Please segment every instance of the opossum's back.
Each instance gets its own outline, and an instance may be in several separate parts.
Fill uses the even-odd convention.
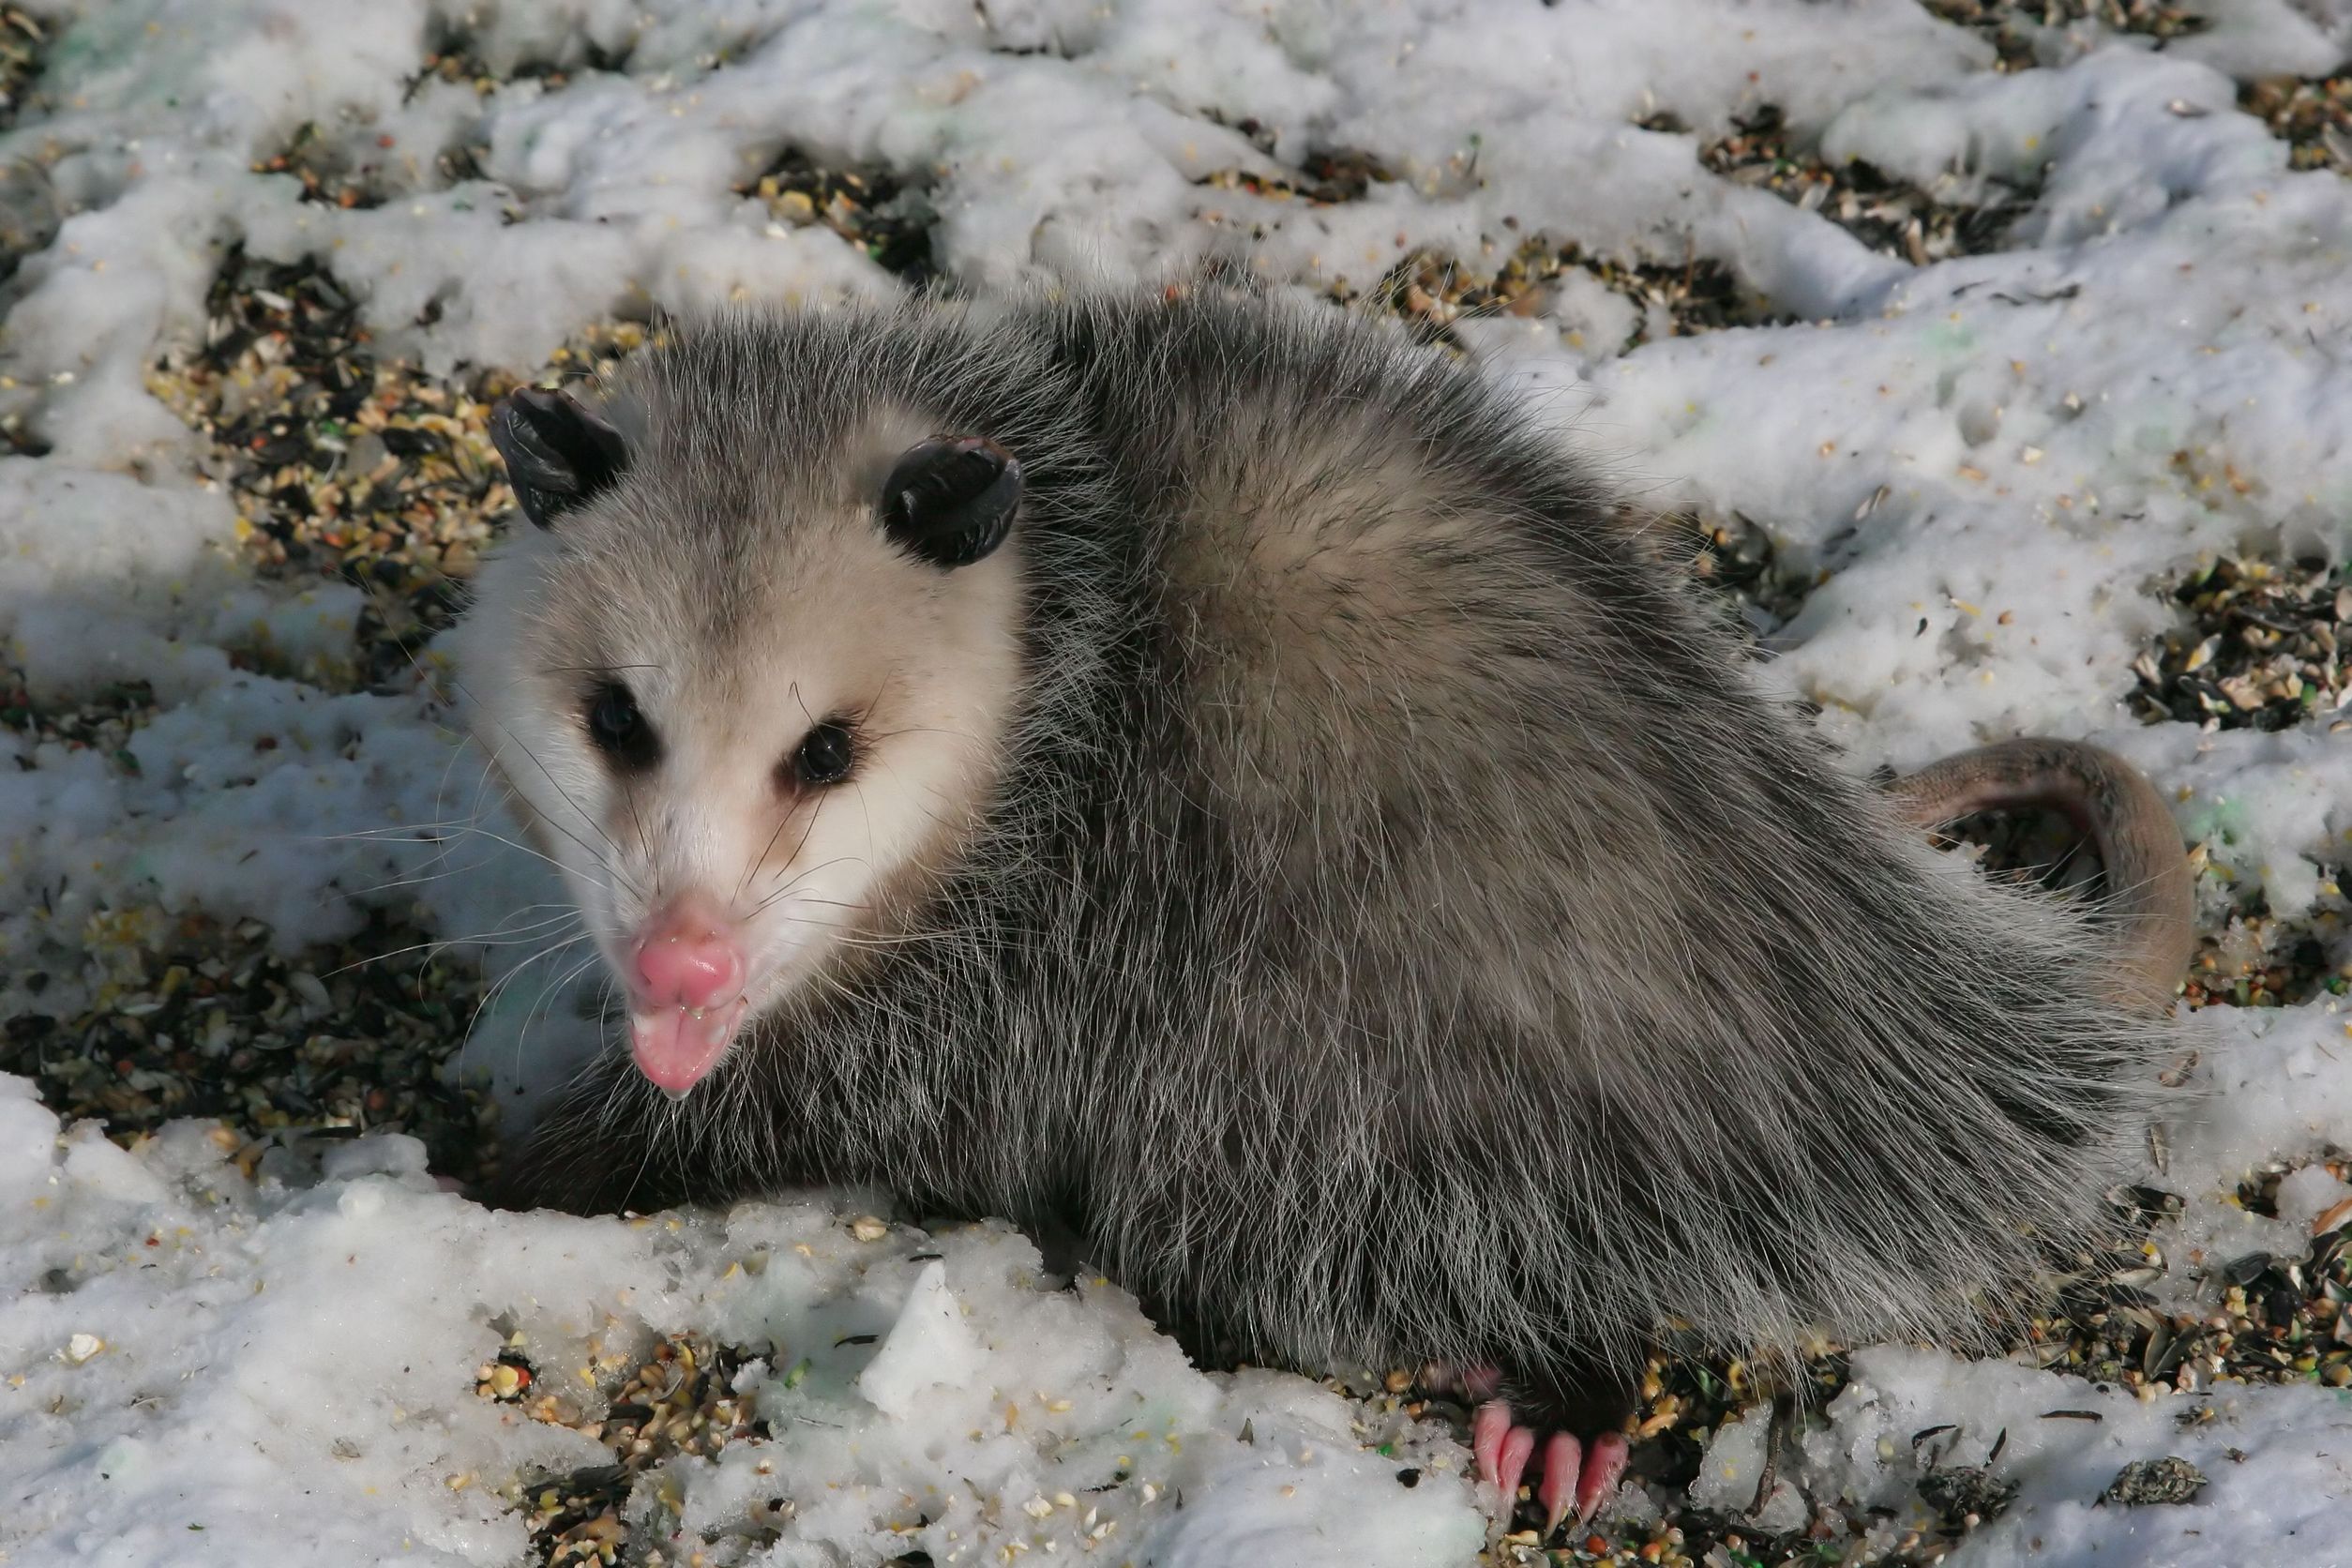
[[[1527,1024],[1576,1035],[1660,1021],[1575,973],[1620,958],[1691,979],[1703,971],[1768,987],[1790,1005],[1788,946],[1892,922],[1891,948],[1924,935],[1915,857],[1892,842],[1869,798],[1741,673],[1739,651],[1640,535],[1615,519],[1573,458],[1477,375],[1366,324],[1207,298],[1153,309],[1097,305],[1056,319],[1087,391],[1099,439],[1149,535],[1140,613],[1162,632],[1137,696],[1151,718],[1139,789],[1166,791],[1145,810],[1199,819],[1166,840],[1224,854],[1268,905],[1266,925],[1349,967],[1376,968],[1393,945],[1419,987],[1499,998]]]
[[[1523,1332],[1599,1334],[1638,1300],[1669,1301],[1711,1334],[1781,1343],[1806,1316],[1884,1329],[1951,1321],[1966,1297],[2022,1266],[2018,1223],[2057,1235],[2080,1223],[2135,1126],[2125,1083],[2157,1041],[2099,1002],[2102,951],[2080,921],[1941,867],[1740,671],[1738,651],[1562,450],[1477,377],[1369,329],[1207,301],[1163,309],[1091,307],[1056,321],[1107,451],[1150,535],[1143,612],[1160,633],[1138,701],[1145,741],[1102,867],[1122,909],[1155,912],[1135,934],[1164,1024],[1137,1033],[1156,1072],[1212,1063],[1248,1092],[1204,1078],[1193,1115],[1248,1141],[1234,1180],[1321,1168],[1341,1157],[1487,1195],[1474,1218],[1487,1243],[1522,1245],[1577,1280]],[[1350,1223],[1407,1253],[1428,1248],[1427,1222],[1374,1203]],[[1682,1280],[1696,1267],[1715,1282],[1695,1302]],[[1376,1297],[1392,1288],[1373,1267],[1356,1285]]]

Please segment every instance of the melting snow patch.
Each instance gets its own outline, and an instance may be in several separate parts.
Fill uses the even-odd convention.
[[[674,1455],[646,1489],[723,1561],[764,1545],[768,1563],[877,1562],[921,1551],[941,1564],[1116,1545],[1117,1557],[1165,1563],[1447,1564],[1474,1555],[1485,1527],[1458,1450],[1440,1429],[1405,1422],[1359,1432],[1355,1407],[1303,1379],[1196,1372],[1123,1293],[1095,1280],[1059,1289],[1025,1239],[994,1225],[938,1235],[853,1226],[846,1214],[816,1203],[746,1205],[726,1215],[630,1223],[491,1213],[435,1188],[414,1140],[389,1136],[330,1148],[325,1176],[245,1179],[203,1125],[182,1123],[134,1154],[83,1128],[65,1138],[18,1078],[0,1083],[0,1555],[25,1563],[63,1561],[101,1539],[113,1561],[188,1564],[404,1560],[493,1565],[516,1561],[527,1545],[520,1498],[613,1455],[583,1434],[476,1393],[477,1369],[505,1351],[527,1357],[539,1387],[594,1409],[658,1336],[690,1332],[760,1352],[734,1378],[760,1426],[713,1456]],[[752,1529],[755,1518],[791,1522],[782,1543]]]

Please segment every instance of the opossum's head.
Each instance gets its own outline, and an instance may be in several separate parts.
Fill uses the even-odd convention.
[[[872,940],[972,822],[993,783],[1020,674],[1020,589],[1015,533],[1024,486],[1019,460],[983,431],[948,427],[917,398],[833,399],[821,408],[759,408],[738,368],[722,377],[691,364],[625,384],[602,412],[561,393],[521,389],[496,409],[491,430],[529,523],[486,565],[458,645],[475,731],[541,852],[558,865],[627,1003],[634,1058],[647,1079],[680,1096],[716,1067],[746,1023]]]

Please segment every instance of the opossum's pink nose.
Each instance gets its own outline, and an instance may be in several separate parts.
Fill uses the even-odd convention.
[[[634,961],[637,999],[641,1003],[660,1007],[705,1008],[732,999],[742,987],[746,965],[736,945],[707,914],[691,906],[674,906],[656,919],[639,939]]]
[[[671,903],[650,921],[635,942],[631,958],[630,1014],[632,1054],[646,1078],[673,1097],[682,1097],[715,1068],[745,1018],[748,1000],[742,995],[747,966],[728,922],[715,908],[689,897]]]

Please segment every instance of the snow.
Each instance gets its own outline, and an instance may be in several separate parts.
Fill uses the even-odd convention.
[[[2045,1373],[2001,1365],[1965,1366],[1936,1351],[1879,1348],[1860,1357],[1856,1383],[1836,1400],[1828,1429],[1805,1433],[1792,1482],[1900,1510],[1910,1481],[1928,1466],[1983,1465],[2005,1433],[2001,1472],[2024,1481],[2014,1504],[1971,1543],[1970,1560],[1988,1562],[2042,1560],[2088,1565],[2204,1564],[2324,1560],[2340,1539],[2345,1481],[2341,1447],[2345,1404],[2337,1390],[2224,1388],[2200,1403],[2209,1419],[2183,1427],[2179,1410]],[[2184,1457],[2209,1480],[2199,1505],[2128,1507],[2098,1500],[2127,1462],[2146,1456]],[[1951,1429],[1919,1443],[1916,1435],[1948,1424]]]
[[[1964,1561],[2123,1565],[2195,1565],[2329,1560],[2352,1496],[2352,1404],[2343,1391],[2315,1385],[2255,1388],[2220,1383],[2199,1396],[2144,1399],[2128,1391],[2000,1362],[1966,1364],[1940,1350],[1880,1346],[1857,1355],[1850,1381],[1783,1463],[1764,1520],[1786,1530],[1805,1524],[1804,1497],[1835,1497],[1892,1511],[1877,1528],[1887,1542],[1932,1519],[1910,1490],[1919,1476],[1936,1467],[1983,1466],[1998,1444],[2000,1476],[2021,1484],[2014,1505],[1970,1541]],[[2314,1164],[2283,1182],[2276,1220],[2252,1215],[2228,1201],[2239,1180],[2264,1155],[2299,1159],[2342,1145],[2352,1120],[2352,1015],[2319,1006],[2234,1016],[2211,1048],[2218,1066],[2207,1112],[2179,1127],[2164,1172],[2148,1179],[2190,1199],[2182,1222],[2159,1233],[2173,1268],[2157,1294],[2169,1304],[2194,1304],[2207,1270],[2258,1250],[2300,1257],[2316,1218],[2352,1191]],[[1767,1412],[1756,1411],[1716,1440],[1693,1498],[1738,1513],[1755,1500]],[[2128,1461],[2171,1455],[2190,1461],[2209,1480],[2197,1506],[2127,1508],[2097,1500]]]
[[[2150,586],[2217,552],[2345,555],[2352,505],[2352,193],[2236,110],[2236,77],[2332,69],[2352,47],[2344,0],[2193,0],[2214,26],[2159,50],[2086,21],[2041,32],[2032,71],[1996,74],[1988,43],[1904,0],[1387,0],[1377,6],[1178,0],[564,0],[467,13],[454,4],[45,0],[49,113],[0,133],[0,163],[30,159],[63,226],[1,286],[0,406],[51,450],[0,460],[0,647],[37,701],[146,680],[162,710],[128,742],[137,769],[0,730],[0,1009],[74,1010],[105,981],[93,943],[188,911],[264,921],[289,951],[416,900],[438,933],[476,941],[550,896],[537,869],[482,837],[419,852],[420,825],[469,822],[508,835],[452,745],[438,659],[396,687],[360,690],[349,667],[358,591],[260,584],[237,562],[232,505],[196,477],[197,440],[147,386],[158,355],[197,343],[220,256],[325,257],[387,352],[528,371],[580,325],[731,298],[821,302],[899,285],[830,229],[784,225],[733,189],[791,144],[825,165],[882,164],[927,188],[937,264],[960,283],[1159,278],[1237,253],[1281,284],[1364,291],[1414,250],[1490,265],[1538,231],[1621,261],[1722,263],[1784,324],[1691,337],[1574,271],[1533,315],[1464,324],[1458,337],[1644,504],[1751,518],[1817,586],[1771,639],[1770,678],[1811,699],[1858,770],[2027,730],[2096,738],[2146,767],[2224,876],[2296,918],[2352,857],[2352,739],[2324,711],[2278,734],[2133,721],[2129,665],[2173,620]],[[430,1188],[414,1146],[389,1138],[241,1176],[199,1127],[127,1154],[0,1082],[0,1552],[13,1561],[512,1561],[524,1539],[497,1478],[599,1462],[601,1447],[474,1397],[471,1380],[511,1319],[547,1366],[686,1327],[811,1358],[802,1381],[755,1376],[777,1475],[753,1476],[751,1449],[680,1473],[685,1522],[716,1530],[762,1487],[793,1486],[795,1530],[763,1561],[871,1561],[919,1540],[942,1562],[1117,1526],[1100,1555],[1155,1562],[1468,1562],[1482,1540],[1461,1454],[1438,1433],[1355,1433],[1349,1407],[1295,1378],[1197,1375],[1114,1289],[1050,1289],[1028,1244],[1001,1229],[858,1240],[840,1197],[642,1226],[489,1214]],[[1908,1507],[1923,1466],[1982,1464],[1998,1437],[2019,1500],[1956,1560],[2139,1564],[2304,1560],[2303,1535],[2352,1507],[2340,1394],[2313,1387],[2212,1390],[2209,1421],[2044,1372],[1892,1346],[1858,1354],[1852,1381],[1783,1465],[1778,1521],[1802,1523],[1798,1491]],[[2352,1015],[2327,998],[2288,1010],[2209,1012],[2198,1077],[2210,1093],[2146,1178],[2189,1200],[2159,1238],[2174,1303],[2209,1298],[2208,1268],[2254,1250],[2290,1251],[2344,1193],[2316,1167],[2287,1178],[2277,1220],[2235,1206],[2241,1176],[2352,1146]],[[1702,170],[1696,147],[1766,103],[1834,158],[1860,158],[1961,206],[2033,192],[2003,249],[1920,268],[1872,251],[1822,216]],[[583,1040],[550,990],[519,985],[480,1023],[466,1060],[509,1081],[543,1078]],[[1197,182],[1351,147],[1389,173],[1356,202],[1317,206]],[[292,178],[253,172],[304,125],[388,196],[372,209],[300,202]],[[2193,1507],[2092,1506],[2124,1461],[2174,1454],[2210,1481]],[[1750,1423],[1718,1440],[1700,1501],[1752,1494],[1763,1431]],[[419,70],[456,31],[493,76],[544,65],[482,94]],[[1410,1446],[1428,1479],[1408,1490],[1366,1436]],[[437,157],[463,142],[480,147],[479,175],[445,185]],[[1078,1508],[1108,1475],[1124,1452],[1136,1477]]]
[[[1220,1564],[1239,1538],[1278,1560],[1449,1564],[1475,1551],[1485,1530],[1455,1446],[1437,1430],[1390,1432],[1392,1456],[1361,1451],[1345,1401],[1298,1379],[1197,1373],[1117,1289],[1093,1281],[1067,1294],[1042,1278],[1034,1247],[1001,1226],[925,1237],[817,1203],[754,1204],[724,1216],[629,1224],[491,1214],[435,1187],[415,1140],[391,1135],[329,1150],[324,1170],[245,1180],[201,1126],[185,1123],[136,1157],[84,1126],[66,1135],[14,1078],[0,1082],[0,1354],[8,1440],[0,1549],[12,1561],[290,1563],[390,1560],[447,1565],[513,1562],[526,1546],[522,1522],[493,1491],[494,1477],[609,1463],[600,1444],[474,1395],[475,1366],[518,1345],[550,1379],[613,1365],[628,1347],[688,1325],[772,1352],[738,1378],[776,1437],[677,1465],[688,1528],[724,1535],[751,1501],[790,1506],[794,1530],[771,1563],[872,1561],[921,1549],[943,1562],[991,1560],[1009,1543],[1077,1553],[1084,1545],[1168,1564]],[[1407,1489],[1395,1472],[1418,1461],[1426,1479]]]

